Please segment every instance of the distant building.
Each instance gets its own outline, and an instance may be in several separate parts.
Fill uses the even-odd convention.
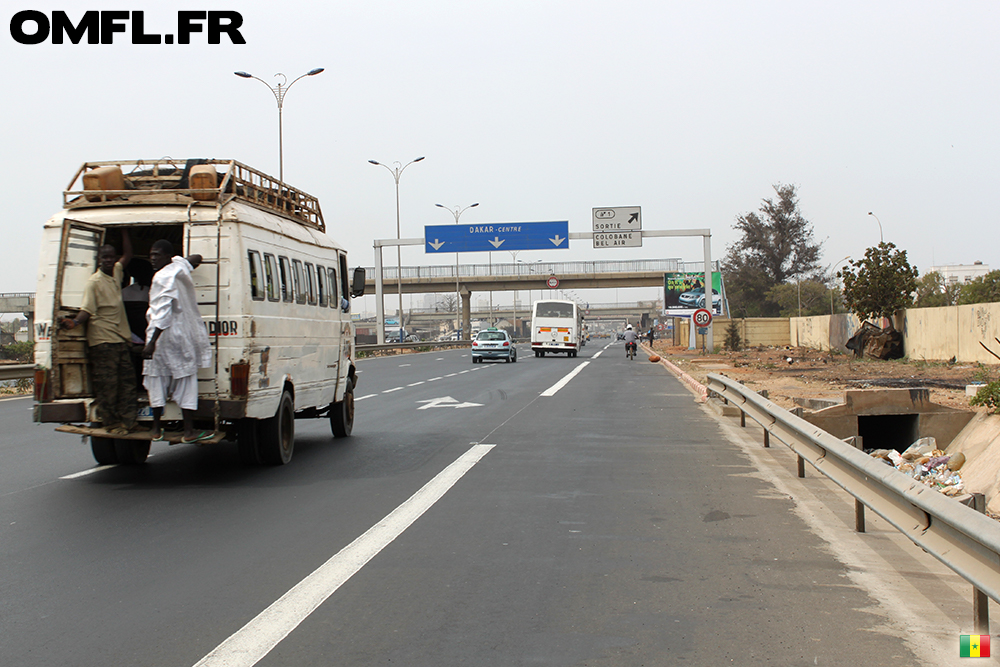
[[[933,266],[928,269],[927,273],[938,272],[942,277],[946,285],[961,283],[967,283],[979,277],[984,276],[990,272],[990,267],[984,264],[979,260],[970,265],[951,265]]]

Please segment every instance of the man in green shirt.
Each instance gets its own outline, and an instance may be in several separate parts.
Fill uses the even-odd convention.
[[[125,435],[136,427],[137,400],[135,372],[130,353],[131,335],[120,290],[125,269],[132,257],[131,241],[127,231],[122,229],[123,254],[118,259],[116,249],[110,245],[101,246],[98,257],[98,269],[89,279],[85,287],[80,312],[74,317],[61,320],[62,327],[71,329],[86,322],[88,350],[92,369],[92,384],[98,417],[104,426],[113,435]]]

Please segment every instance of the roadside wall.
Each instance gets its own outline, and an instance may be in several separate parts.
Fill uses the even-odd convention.
[[[979,304],[933,308],[913,308],[902,311],[896,318],[896,326],[903,333],[904,352],[909,359],[947,360],[955,356],[957,362],[968,363],[978,362],[996,365],[998,360],[981,347],[981,341],[1000,354],[1000,344],[996,340],[1000,335],[1000,303]],[[860,326],[858,318],[852,314],[840,314],[789,319],[791,345],[848,353],[846,342]]]
[[[735,320],[738,324],[741,338],[744,342],[744,346],[752,347],[761,346],[773,346],[777,347],[790,345],[790,327],[788,318],[743,318]],[[716,348],[724,348],[727,328],[732,320],[729,318],[718,317],[713,318],[714,340]],[[679,326],[678,344],[686,345],[688,341],[688,327],[691,320],[682,320],[678,318]]]

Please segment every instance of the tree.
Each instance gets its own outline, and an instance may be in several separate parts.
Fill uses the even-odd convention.
[[[963,305],[967,304],[1000,302],[1000,270],[994,270],[963,285],[959,296],[958,303]]]
[[[822,244],[814,243],[811,223],[803,217],[799,209],[795,185],[778,184],[773,186],[778,199],[764,199],[758,212],[751,212],[737,217],[734,227],[742,233],[742,238],[730,246],[722,264],[732,310],[742,316],[776,316],[780,310],[780,305],[767,297],[771,289],[795,279],[820,279],[819,258]]]
[[[780,307],[779,316],[784,317],[811,316],[830,314],[831,289],[824,283],[818,280],[804,280],[806,281],[787,283],[773,287],[768,293],[768,299]]]
[[[962,285],[956,283],[946,284],[942,275],[937,271],[926,274],[918,279],[914,301],[914,306],[919,308],[949,306],[957,304]]]
[[[435,304],[435,308],[442,312],[450,313],[455,312],[458,297],[453,293],[445,293],[438,298]]]
[[[912,294],[916,290],[918,271],[907,262],[905,250],[897,250],[893,243],[880,242],[876,247],[867,248],[864,259],[853,260],[836,275],[844,281],[844,300],[849,309],[861,319],[875,319],[884,317],[889,319],[889,327],[894,329],[891,318],[894,313],[913,304]]]

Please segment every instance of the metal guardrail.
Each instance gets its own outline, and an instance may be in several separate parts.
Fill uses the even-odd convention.
[[[404,343],[388,343],[380,345],[376,344],[360,344],[355,346],[356,351],[360,352],[379,351],[384,351],[398,349],[438,348],[442,349],[451,348],[471,348],[472,344],[472,340],[459,340],[457,341],[427,341]],[[513,343],[530,343],[530,338],[515,338]]]
[[[921,547],[994,600],[1000,602],[1000,524],[971,508],[943,495],[792,414],[731,379],[715,374],[708,374],[708,388],[757,421],[768,434],[776,436],[794,452]]]
[[[0,364],[0,381],[30,378],[34,377],[35,364]]]
[[[413,349],[424,348],[436,348],[471,347],[472,340],[459,340],[457,341],[427,341],[400,343],[370,344],[360,344],[355,346],[356,352],[363,352]]]

